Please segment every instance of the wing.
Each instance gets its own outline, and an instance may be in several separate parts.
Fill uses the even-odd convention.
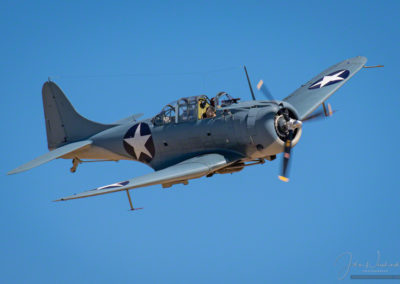
[[[283,100],[294,106],[299,115],[299,119],[302,120],[310,114],[355,74],[364,66],[367,61],[367,58],[360,56],[345,60],[329,68],[321,73],[299,88]]]
[[[36,167],[40,165],[61,157],[67,154],[69,154],[78,150],[80,150],[90,146],[93,142],[91,140],[87,140],[85,141],[81,141],[68,144],[51,151],[41,156],[40,156],[33,160],[7,173],[8,175],[15,174],[21,172],[26,171],[32,168]]]
[[[161,170],[139,177],[126,181],[116,183],[91,190],[78,194],[62,198],[55,201],[63,201],[99,195],[136,188],[159,184],[168,185],[179,182],[184,182],[190,179],[200,178],[201,177],[224,167],[228,164],[227,159],[223,156],[219,154],[208,154],[189,159],[185,161]]]

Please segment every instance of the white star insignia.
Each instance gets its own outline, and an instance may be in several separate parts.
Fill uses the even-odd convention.
[[[347,70],[343,70],[335,74],[331,75],[324,76],[321,81],[317,82],[310,86],[310,88],[316,87],[318,84],[320,89],[329,83],[335,81],[340,81],[345,79],[339,76],[344,73]]]
[[[97,188],[97,190],[106,189],[106,188],[115,187],[121,187],[124,185],[120,184],[123,182],[120,182],[116,183],[104,186]]]
[[[136,157],[139,161],[140,154],[143,153],[147,155],[152,158],[152,156],[148,150],[147,149],[145,145],[149,139],[151,135],[147,135],[141,136],[140,132],[141,126],[141,124],[139,124],[135,132],[134,137],[124,139],[125,143],[126,142],[133,147]]]

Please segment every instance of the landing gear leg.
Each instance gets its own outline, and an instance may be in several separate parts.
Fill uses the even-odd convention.
[[[129,192],[129,190],[126,190],[127,195],[129,202],[130,206],[130,210],[133,211],[142,209],[144,208],[135,208],[133,207],[131,198]]]
[[[79,164],[83,162],[78,158],[74,158],[72,161],[73,165],[70,169],[71,174],[72,173],[75,173]]]

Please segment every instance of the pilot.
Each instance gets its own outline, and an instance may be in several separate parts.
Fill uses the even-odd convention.
[[[207,109],[206,112],[206,116],[207,118],[211,118],[216,116],[216,109],[215,111],[216,99],[214,98],[212,98],[210,102],[210,104]]]
[[[206,111],[209,104],[208,104],[206,99],[204,98],[199,98],[198,103],[198,118],[199,120],[205,118],[206,118]]]

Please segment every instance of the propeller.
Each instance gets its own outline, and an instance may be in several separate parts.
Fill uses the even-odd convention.
[[[288,174],[289,164],[291,155],[292,141],[294,137],[295,130],[301,128],[303,124],[303,122],[307,122],[312,120],[319,119],[332,116],[335,111],[333,111],[329,103],[326,108],[325,103],[323,103],[323,110],[320,111],[307,117],[302,121],[294,119],[290,117],[288,109],[282,109],[280,114],[278,111],[278,117],[276,123],[277,131],[280,133],[281,137],[285,142],[284,146],[282,167],[281,174],[277,177],[282,181],[287,182],[289,181]]]
[[[314,120],[319,120],[328,117],[332,116],[336,111],[337,110],[332,110],[331,106],[328,102],[327,107],[328,105],[328,111],[326,108],[324,102],[323,105],[323,110],[317,112],[309,116],[302,120],[304,121],[302,122]]]
[[[294,131],[298,128],[302,128],[302,121],[290,118],[289,112],[286,108],[282,110],[281,117],[277,121],[277,127],[280,128],[280,132],[285,134],[283,138],[285,139],[284,152],[281,174],[277,177],[282,181],[287,182],[289,181],[288,172],[290,157],[292,146],[292,142],[294,135]],[[267,86],[265,85],[263,80],[260,80],[257,85],[257,89],[263,93],[265,97],[271,100],[275,100]]]
[[[288,167],[290,159],[290,154],[292,146],[292,141],[294,132],[293,130],[289,130],[289,133],[285,142],[284,152],[282,168],[282,172],[281,175],[278,176],[279,179],[285,182],[288,182],[289,180],[287,173],[288,171]]]
[[[269,100],[275,100],[275,99],[272,95],[268,88],[261,79],[257,85],[257,89],[263,93]]]
[[[290,159],[291,155],[292,143],[296,129],[301,129],[303,122],[310,121],[327,117],[332,116],[335,111],[332,111],[331,105],[327,103],[327,109],[323,102],[323,112],[322,110],[311,115],[303,119],[303,121],[297,120],[290,117],[288,109],[284,108],[281,109],[278,117],[276,121],[276,125],[277,129],[280,133],[281,139],[285,141],[284,147],[281,174],[277,177],[282,181],[287,182],[289,181],[288,174]],[[265,97],[270,100],[275,100],[275,99],[266,85],[265,85],[263,80],[260,80],[257,85],[257,89],[262,92]],[[251,86],[246,67],[244,67],[250,88],[253,99],[255,100],[254,94]]]

